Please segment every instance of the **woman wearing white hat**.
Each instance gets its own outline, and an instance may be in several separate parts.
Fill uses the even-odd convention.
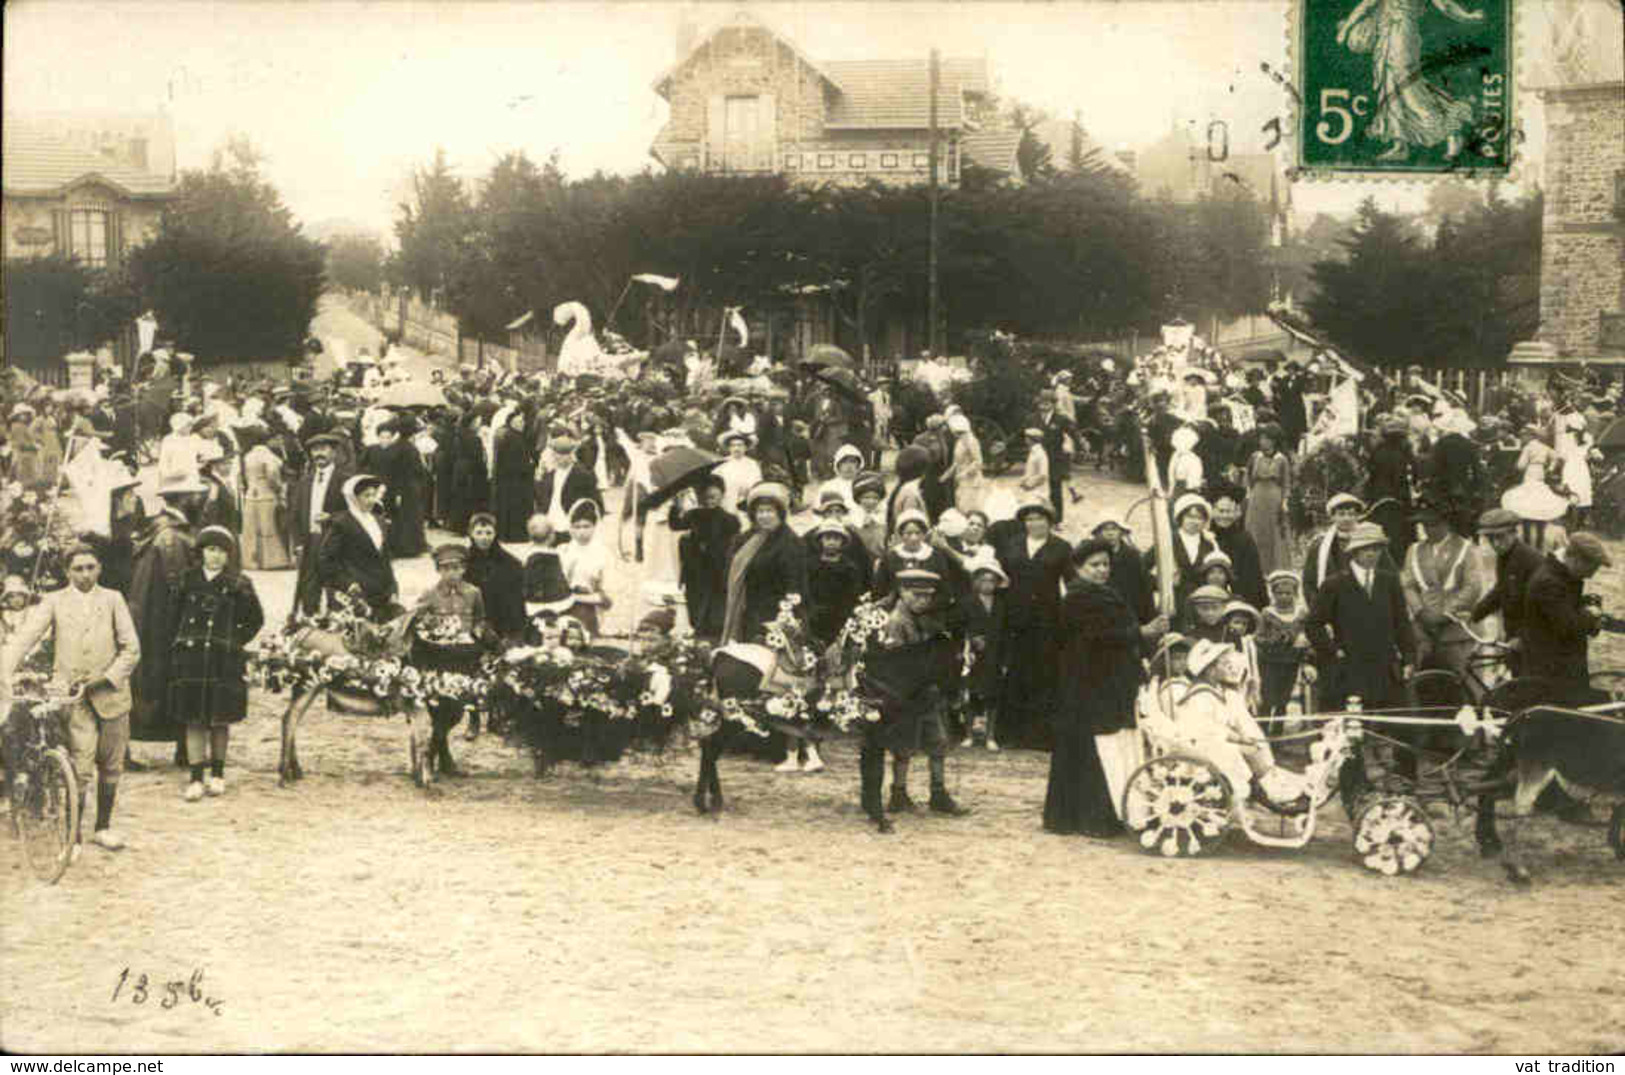
[[[1024,432],[1028,448],[1024,472],[1018,484],[1024,504],[1040,499],[1049,505],[1050,473],[1051,462],[1044,445],[1044,432],[1036,427],[1027,427]],[[1050,508],[1053,514],[1053,503]]]
[[[1522,475],[1522,482],[1503,493],[1500,506],[1515,513],[1522,521],[1524,542],[1537,549],[1543,549],[1547,523],[1562,518],[1570,508],[1569,500],[1555,492],[1547,482],[1547,475],[1553,467],[1561,466],[1561,461],[1545,438],[1545,434],[1534,426],[1524,429],[1524,444],[1516,466]]]
[[[8,437],[13,453],[12,478],[25,488],[34,485],[40,477],[38,446],[31,426],[35,417],[35,409],[25,402],[18,402],[12,409],[8,431]]]
[[[941,483],[955,490],[955,507],[962,513],[981,509],[986,494],[982,446],[972,429],[969,419],[962,413],[953,413],[947,419],[947,427],[954,440],[951,465],[941,477]]]
[[[185,480],[196,482],[200,477],[202,456],[206,446],[203,441],[193,435],[193,417],[185,412],[177,412],[169,417],[170,432],[161,440],[157,465],[157,478],[159,482]]]
[[[1170,499],[1176,501],[1186,493],[1199,493],[1203,490],[1205,476],[1202,460],[1195,450],[1200,438],[1196,429],[1190,426],[1183,426],[1172,433],[1171,442],[1174,450],[1168,463],[1167,484]]]
[[[721,436],[721,445],[727,453],[727,459],[712,472],[723,480],[725,488],[724,506],[735,513],[744,528],[749,528],[751,521],[744,502],[750,491],[764,480],[759,463],[747,455],[753,440],[752,435],[738,430],[730,430]]]
[[[1578,412],[1572,412],[1559,418],[1562,431],[1557,444],[1557,450],[1561,460],[1561,482],[1569,491],[1573,516],[1571,531],[1586,528],[1594,494],[1590,460],[1595,451],[1594,444],[1585,415]]]

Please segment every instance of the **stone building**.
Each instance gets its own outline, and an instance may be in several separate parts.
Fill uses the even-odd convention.
[[[92,269],[116,269],[128,252],[154,235],[163,209],[175,198],[174,145],[166,116],[118,116],[8,115],[4,117],[3,154],[0,158],[0,220],[6,259],[68,254]],[[5,324],[5,360],[55,383],[66,374],[59,361],[75,337],[75,312],[60,311]],[[134,328],[110,343],[122,362],[133,345]]]
[[[6,257],[27,257],[55,252],[73,255],[94,268],[118,264],[123,254],[152,235],[163,206],[174,197],[173,144],[165,117],[83,117],[5,115],[3,149],[3,213]]]
[[[1547,129],[1545,163],[1540,298],[1540,326],[1535,341],[1519,344],[1512,353],[1511,364],[1535,371],[1552,364],[1585,362],[1625,367],[1625,82],[1610,81],[1536,90],[1544,103]]]
[[[872,180],[902,186],[929,180],[930,114],[930,64],[926,58],[819,61],[805,55],[797,44],[749,14],[743,14],[700,37],[687,27],[679,32],[677,61],[654,81],[654,90],[670,104],[669,118],[650,148],[651,155],[667,168],[742,173],[780,172],[810,183],[860,184]],[[940,60],[937,100],[940,181],[957,184],[962,166],[973,163],[1013,174],[1019,133],[1004,129],[997,115],[985,59],[945,57]]]

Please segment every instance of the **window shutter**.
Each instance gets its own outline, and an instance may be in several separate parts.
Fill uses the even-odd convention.
[[[760,142],[757,151],[757,168],[762,170],[776,171],[778,144],[776,121],[776,97],[772,94],[764,94],[759,98],[758,127]]]
[[[702,155],[702,169],[709,170],[719,167],[724,157],[726,142],[726,97],[721,94],[711,94],[708,99],[705,151]]]
[[[124,251],[124,245],[123,226],[124,220],[122,212],[115,209],[108,212],[107,223],[107,264],[110,269],[122,263]]]
[[[52,221],[54,252],[62,257],[71,256],[71,235],[69,217],[66,209],[52,209]]]

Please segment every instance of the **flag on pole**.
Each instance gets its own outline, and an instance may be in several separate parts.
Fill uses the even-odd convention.
[[[741,313],[739,308],[729,308],[729,325],[739,334],[739,346],[742,350],[748,345],[749,337],[749,332],[747,324]]]
[[[650,284],[660,287],[663,291],[672,292],[679,286],[680,278],[669,277],[650,273],[642,273],[631,276],[634,281]]]

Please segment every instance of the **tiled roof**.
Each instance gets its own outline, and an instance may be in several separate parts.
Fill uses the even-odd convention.
[[[15,124],[7,124],[3,140],[3,154],[0,158],[0,180],[7,195],[53,195],[81,179],[95,178],[132,197],[162,197],[174,194],[174,185],[168,177],[149,173],[135,168],[123,161],[108,157],[42,132],[24,129]]]
[[[826,128],[919,129],[929,127],[930,95],[929,60],[921,58],[897,60],[830,61],[821,66],[842,89],[832,99],[826,122]],[[989,87],[985,61],[979,58],[945,58],[941,61],[938,91],[938,126],[954,129],[965,125],[963,93],[987,94]]]
[[[960,144],[961,150],[968,163],[1013,174],[1017,171],[1016,155],[1022,136],[1021,130],[983,130],[968,133],[962,137]]]

